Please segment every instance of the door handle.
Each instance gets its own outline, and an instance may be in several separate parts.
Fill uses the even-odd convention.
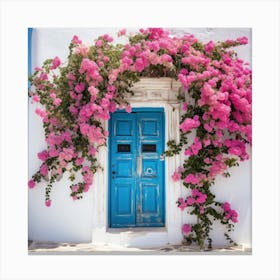
[[[137,159],[137,172],[138,176],[141,176],[142,172],[142,155],[140,155]]]

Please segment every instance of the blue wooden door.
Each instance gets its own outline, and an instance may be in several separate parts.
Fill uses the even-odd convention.
[[[117,112],[112,115],[110,123],[110,177],[110,227],[129,227],[164,226],[164,162],[161,156],[164,151],[164,112],[160,110],[141,111],[139,108],[130,114],[123,112]]]

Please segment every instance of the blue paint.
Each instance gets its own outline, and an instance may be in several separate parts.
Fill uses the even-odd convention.
[[[157,226],[164,226],[164,161],[160,161],[160,156],[164,151],[164,113],[162,108],[148,108],[140,109],[133,109],[131,115],[123,111],[118,111],[111,115],[109,126],[110,131],[109,156],[110,163],[109,176],[110,187],[109,188],[109,218],[111,227],[134,227]]]
[[[32,71],[32,36],[33,28],[28,28],[28,77],[33,73],[31,73]],[[28,89],[30,86],[30,81],[28,81]]]

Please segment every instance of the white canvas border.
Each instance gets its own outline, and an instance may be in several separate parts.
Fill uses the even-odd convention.
[[[153,1],[148,2],[124,1],[113,2],[107,1],[100,2],[94,1],[26,1],[1,1],[1,8],[1,177],[1,279],[156,279],[279,279],[279,174],[279,63],[279,1]],[[27,27],[45,27],[57,27],[171,26],[180,27],[253,27],[253,124],[254,128],[253,163],[253,256],[112,256],[28,256],[27,251],[27,96]],[[140,262],[142,269],[138,270]]]

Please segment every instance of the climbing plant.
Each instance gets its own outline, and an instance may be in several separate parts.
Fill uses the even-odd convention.
[[[177,205],[183,211],[187,209],[188,213],[197,217],[196,224],[183,224],[184,241],[187,245],[196,242],[203,250],[207,242],[210,249],[212,241],[209,236],[214,220],[218,220],[226,226],[225,237],[230,243],[234,243],[229,234],[238,220],[238,215],[228,202],[217,201],[211,189],[217,175],[230,176],[228,169],[249,158],[247,149],[251,142],[252,117],[251,102],[251,71],[246,63],[239,59],[233,48],[248,43],[247,37],[221,42],[211,41],[205,44],[189,33],[178,37],[171,36],[168,31],[160,28],[140,29],[138,33],[128,36],[127,44],[113,44],[113,38],[108,34],[98,37],[92,45],[86,45],[75,35],[70,43],[68,59],[62,64],[60,58],[47,59],[41,67],[36,67],[30,78],[31,86],[29,92],[32,102],[40,104],[34,112],[42,118],[47,148],[37,154],[42,163],[39,169],[28,182],[29,188],[34,188],[41,180],[46,180],[45,197],[45,206],[51,206],[51,190],[54,183],[66,173],[72,183],[70,187],[70,194],[73,200],[81,199],[92,185],[94,175],[101,166],[97,159],[97,154],[101,146],[106,145],[108,134],[103,125],[118,108],[131,112],[131,107],[127,100],[127,93],[133,94],[132,87],[142,77],[170,77],[180,81],[183,89],[178,95],[178,99],[181,103],[180,142],[173,140],[168,142],[165,154],[169,157],[179,154],[184,154],[184,163],[173,172],[172,179],[179,182],[190,191],[188,196],[178,198]],[[126,30],[120,30],[117,36],[126,36]],[[77,174],[81,174],[82,181],[77,182]]]

